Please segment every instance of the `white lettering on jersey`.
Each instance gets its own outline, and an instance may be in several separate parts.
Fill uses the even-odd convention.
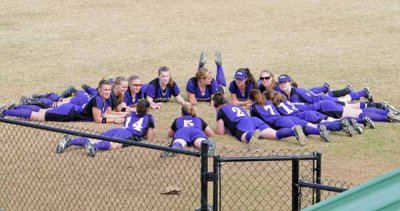
[[[232,111],[236,113],[237,117],[242,117],[246,116],[240,109],[236,107],[232,107]]]

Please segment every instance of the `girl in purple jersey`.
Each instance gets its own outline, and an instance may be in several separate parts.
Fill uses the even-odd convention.
[[[314,103],[319,101],[328,100],[338,103],[347,107],[356,108],[376,108],[385,110],[389,110],[390,105],[383,103],[376,103],[372,102],[373,98],[371,92],[369,88],[365,88],[365,89],[361,91],[357,91],[350,93],[350,94],[340,98],[331,97],[326,95],[317,95],[309,91],[292,85],[292,78],[286,74],[282,74],[284,75],[279,76],[278,80],[280,91],[292,102]],[[359,99],[362,97],[366,97],[370,102],[347,103]]]
[[[162,105],[162,102],[167,102],[170,100],[171,96],[174,96],[176,100],[179,104],[183,105],[187,103],[182,97],[180,94],[180,90],[176,82],[172,80],[170,73],[170,69],[165,66],[163,66],[158,69],[158,78],[153,79],[148,85],[147,88],[146,94],[152,108],[155,109],[160,109]]]
[[[188,104],[181,107],[182,116],[175,119],[172,124],[168,132],[168,137],[173,138],[173,141],[171,145],[172,148],[183,149],[187,146],[192,146],[197,149],[201,149],[201,144],[204,142],[210,144],[210,151],[213,151],[215,149],[214,143],[208,140],[208,137],[212,137],[214,134],[214,132],[202,118],[196,116],[196,113],[192,105]],[[166,151],[161,154],[161,158],[168,157],[172,153]]]
[[[292,79],[287,75],[281,75],[278,79],[279,86],[282,91],[291,103],[304,103],[308,104],[315,110],[332,117],[337,118],[347,117],[358,118],[358,122],[361,123],[363,122],[362,118],[365,116],[369,116],[373,121],[386,122],[400,122],[400,117],[391,111],[380,109],[373,107],[361,108],[361,109],[354,106],[347,106],[350,104],[346,104],[324,98],[321,98],[317,95],[311,94],[303,89],[292,87],[290,83]]]
[[[255,89],[250,91],[250,98],[254,103],[250,108],[250,112],[251,116],[258,117],[274,129],[288,128],[295,130],[302,130],[307,135],[320,135],[321,139],[326,142],[331,141],[330,136],[326,126],[323,124],[316,125],[301,119],[294,116],[281,116],[277,110],[272,102],[268,100],[266,100],[259,90]]]
[[[255,79],[254,78],[252,74],[248,68],[239,68],[235,73],[234,79],[236,79],[229,84],[229,90],[231,98],[231,103],[234,105],[245,106],[249,106],[253,103],[249,99],[249,93],[251,89],[257,88]]]
[[[136,109],[137,104],[140,99],[144,99],[146,98],[146,94],[147,85],[142,83],[141,79],[136,75],[131,75],[128,79],[128,83],[129,87],[128,86],[128,91],[126,91],[124,95],[124,99],[125,107],[121,109],[124,111],[131,112],[135,111]]]
[[[125,112],[126,109],[126,105],[124,101],[124,96],[128,89],[128,80],[124,77],[120,76],[116,78],[115,79],[114,83],[112,86],[112,90],[109,100],[108,98],[109,103],[111,106],[111,110],[117,112]]]
[[[154,127],[155,129],[154,117],[148,113],[150,106],[149,102],[145,99],[141,99],[138,103],[136,112],[129,115],[126,120],[123,128],[114,128],[106,131],[100,134],[104,136],[134,141],[141,141],[143,137],[147,140],[152,140],[154,136]],[[67,135],[56,145],[56,153],[59,154],[64,152],[67,147],[74,146],[84,146],[88,155],[94,157],[97,150],[111,150],[129,146],[131,145],[112,142],[101,140],[93,140],[91,141],[87,138],[83,137],[79,137],[72,139]]]
[[[217,112],[216,133],[221,135],[225,134],[226,128],[230,134],[236,137],[239,141],[243,142],[248,143],[252,140],[260,138],[261,139],[267,139],[274,140],[281,139],[292,136],[296,136],[296,138],[301,146],[304,146],[306,143],[306,139],[304,134],[302,130],[294,130],[287,128],[283,128],[278,130],[274,130],[261,120],[256,117],[250,117],[247,113],[245,109],[238,105],[228,104],[224,97],[221,93],[216,93],[213,97],[214,106]]]
[[[193,105],[194,105],[199,101],[203,101],[210,102],[211,100],[212,95],[219,91],[218,90],[218,84],[215,79],[212,78],[211,73],[207,68],[200,68],[196,73],[195,77],[193,77],[189,79],[186,85],[186,89],[188,97],[188,101]]]
[[[124,114],[116,113],[111,113],[111,106],[108,101],[111,93],[111,85],[107,80],[103,80],[99,82],[98,90],[98,94],[92,97],[87,103],[82,106],[77,106],[73,104],[69,103],[64,104],[59,107],[46,110],[40,108],[40,107],[32,105],[20,105],[14,108],[15,109],[6,110],[2,112],[5,116],[11,116],[23,118],[38,121],[94,121],[97,123],[105,123],[109,122],[116,123],[124,123]]]
[[[276,91],[280,91],[279,85],[278,84],[272,71],[268,70],[265,70],[261,71],[258,83],[258,88],[260,91],[262,93],[267,90],[271,89]],[[334,97],[341,97],[353,92],[349,87],[353,88],[350,85],[347,87],[341,90],[337,90],[331,91],[330,86],[328,83],[324,83],[324,85],[320,87],[314,87],[310,89],[310,91],[316,94],[320,94],[318,93],[323,92],[328,95]]]
[[[219,91],[223,92],[224,91],[224,87],[226,87],[226,81],[223,68],[222,65],[222,57],[220,52],[216,52],[214,56],[214,61],[216,65],[216,76],[215,80],[218,86]],[[207,59],[206,60],[206,55],[203,51],[200,56],[198,68],[199,71],[202,68],[204,68],[204,64],[205,66]]]

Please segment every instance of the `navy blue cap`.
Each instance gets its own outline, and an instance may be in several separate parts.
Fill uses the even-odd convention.
[[[291,80],[290,76],[286,74],[283,74],[279,76],[278,79],[278,83],[291,81]]]
[[[242,69],[238,69],[235,74],[235,77],[234,78],[239,80],[243,80],[247,78],[248,77],[246,71],[245,71]]]

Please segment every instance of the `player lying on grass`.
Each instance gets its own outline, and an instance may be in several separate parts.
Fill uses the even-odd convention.
[[[281,91],[285,96],[291,103],[304,103],[303,105],[308,109],[312,109],[331,117],[339,119],[343,117],[349,117],[358,118],[358,122],[362,124],[362,117],[367,116],[374,121],[385,122],[400,122],[400,116],[391,111],[372,107],[363,108],[364,103],[348,104],[344,103],[327,96],[316,95],[308,91],[291,85],[292,78],[285,74],[278,77],[278,81],[279,85]]]
[[[201,144],[204,142],[209,144],[209,152],[212,153],[215,149],[215,143],[207,138],[214,136],[214,132],[202,118],[196,116],[196,113],[192,105],[188,104],[182,106],[181,111],[182,116],[175,119],[172,124],[170,128],[167,136],[174,139],[171,145],[172,148],[180,149],[184,149],[188,146],[192,146],[197,149],[201,149]],[[169,156],[173,153],[166,151],[161,154],[160,158],[164,158]]]
[[[85,85],[85,91],[79,91],[72,87],[70,87],[64,92],[63,97],[53,93],[41,94],[35,94],[30,98],[22,96],[20,101],[20,105],[35,105],[45,109],[58,107],[64,104],[69,103],[73,104],[77,106],[82,106],[87,103],[90,99],[90,97],[95,95],[98,93],[97,89],[91,90],[94,89],[87,86],[89,85]],[[124,96],[128,88],[128,81],[123,77],[117,77],[116,79],[112,78],[112,80],[108,79],[108,80],[112,85],[112,91],[109,99],[111,103],[112,110],[117,111],[122,111],[126,106],[124,103]]]
[[[182,105],[189,103],[184,100],[180,94],[180,90],[176,82],[171,78],[170,70],[167,66],[163,66],[158,69],[158,77],[149,82],[146,92],[147,99],[150,103],[151,107],[154,109],[160,109],[162,105],[162,102],[166,102],[170,101],[171,97],[174,96],[176,100],[176,102]]]
[[[274,129],[288,128],[293,130],[297,127],[301,127],[305,135],[320,135],[321,139],[326,142],[332,141],[331,140],[326,124],[334,128],[338,127],[337,131],[341,129],[340,123],[327,122],[316,125],[301,119],[294,116],[282,116],[277,110],[272,102],[268,100],[256,89],[252,89],[249,95],[250,99],[254,102],[250,108],[250,112],[251,116],[257,117],[266,123]]]
[[[216,93],[213,97],[214,106],[217,112],[216,133],[222,135],[228,132],[242,142],[248,143],[252,140],[257,139],[267,139],[274,140],[281,139],[292,136],[295,136],[301,146],[306,145],[306,138],[301,127],[295,127],[294,129],[284,128],[277,130],[273,129],[257,117],[250,117],[245,109],[238,105],[228,104],[224,96],[220,93]],[[224,131],[226,127],[229,131]]]
[[[133,141],[141,141],[143,137],[147,140],[152,140],[154,136],[154,127],[155,129],[154,117],[150,114],[148,114],[150,106],[150,103],[145,99],[143,99],[138,101],[136,112],[131,113],[127,118],[124,124],[124,128],[115,128],[105,131],[100,135],[116,138]],[[109,150],[116,149],[129,146],[130,145],[113,142],[102,140],[93,140],[91,141],[87,138],[83,137],[79,137],[71,139],[67,134],[56,146],[56,153],[60,154],[64,152],[66,148],[73,146],[85,147],[86,152],[89,156],[94,157],[97,150]]]
[[[249,68],[239,68],[235,73],[234,80],[230,82],[229,89],[231,100],[232,105],[249,106],[253,103],[249,99],[249,94],[250,90],[256,88],[257,86],[256,82],[252,73],[251,73]]]
[[[37,106],[31,105],[20,105],[12,109],[2,111],[2,114],[6,116],[11,116],[23,118],[32,120],[37,121],[93,121],[97,123],[118,123],[120,124],[124,122],[126,114],[125,112],[116,112],[111,110],[112,103],[109,99],[111,94],[111,83],[106,80],[100,80],[98,88],[98,93],[90,98],[88,102],[82,106],[78,106],[71,103],[67,103],[55,108],[44,110]]]

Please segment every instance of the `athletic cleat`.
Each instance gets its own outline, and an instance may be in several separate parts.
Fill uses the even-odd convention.
[[[388,120],[391,122],[400,122],[400,117],[399,115],[395,115],[393,112],[389,112],[387,115]]]
[[[199,62],[199,68],[205,67],[203,66],[205,65],[207,61],[205,52],[201,52]]]
[[[5,116],[3,112],[6,110],[7,110],[5,105],[0,105],[0,117],[4,117]]]
[[[374,99],[370,89],[368,88],[370,87],[366,87],[365,89],[364,87],[364,91],[366,94],[365,98],[370,102],[374,102]]]
[[[306,145],[306,137],[301,126],[300,125],[296,125],[294,128],[294,133],[295,131],[296,138],[300,145],[302,146]]]
[[[82,84],[81,87],[84,91],[86,91],[90,88],[92,88],[90,86],[86,84]]]
[[[160,158],[174,157],[172,156],[176,155],[172,152],[168,151],[163,151],[160,156]]]
[[[400,110],[397,109],[393,106],[389,104],[385,101],[383,103],[385,106],[386,110],[387,110],[395,114],[396,115],[400,115]]]
[[[42,97],[46,98],[51,94],[49,93],[45,93],[47,94],[32,94],[32,98],[44,98]]]
[[[19,105],[27,105],[29,102],[29,98],[26,96],[21,96],[20,100]]]
[[[208,139],[209,148],[208,153],[209,156],[211,157],[216,155],[216,142],[212,140]]]
[[[12,100],[6,108],[8,110],[13,109],[18,105],[13,101]]]
[[[78,90],[77,90],[72,86],[68,87],[65,91],[62,92],[60,96],[63,98],[65,98],[73,96]]]
[[[371,120],[369,116],[364,116],[362,119],[364,126],[370,128],[370,129],[374,129],[376,128],[375,124],[373,120]]]
[[[217,66],[221,66],[222,64],[222,57],[220,52],[216,52],[214,58],[215,63]]]
[[[352,137],[355,132],[348,119],[343,119],[340,121],[341,127],[342,125],[342,130],[350,137]]]
[[[65,135],[62,139],[56,146],[56,153],[59,154],[63,153],[65,149],[71,146],[71,139],[69,135]]]
[[[350,84],[349,83],[346,87],[349,91],[351,93],[355,93],[356,91],[354,87]]]
[[[261,131],[257,129],[255,131],[254,130],[250,140],[249,139],[248,143],[251,142],[257,141],[259,139]]]
[[[349,120],[350,124],[353,128],[358,134],[362,134],[363,132],[363,130],[359,124],[358,124],[356,119],[353,118]]]
[[[330,136],[329,131],[328,131],[326,126],[322,124],[319,124],[319,131],[321,139],[326,142],[330,142],[331,141],[331,137]]]
[[[332,90],[331,86],[328,82],[324,82],[323,86],[327,88],[329,90],[327,92],[333,91]]]
[[[85,148],[87,155],[91,157],[95,157],[96,152],[96,148],[95,144],[88,142],[90,143],[87,143],[85,144]]]

